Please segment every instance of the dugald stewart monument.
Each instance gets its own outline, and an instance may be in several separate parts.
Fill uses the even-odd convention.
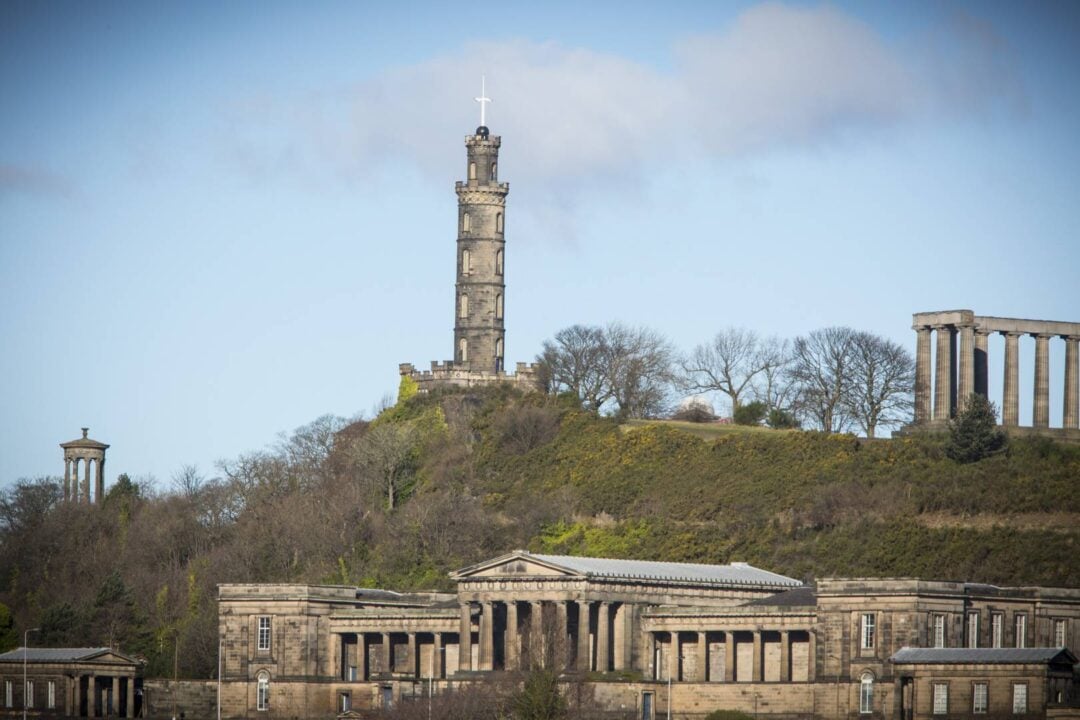
[[[174,493],[157,494],[122,474],[106,493],[103,444],[87,436],[64,444],[64,479],[27,485],[4,498],[4,593],[0,629],[11,648],[0,655],[0,716],[284,720],[327,718],[798,720],[954,718],[1080,718],[1080,506],[1080,447],[1066,443],[1078,432],[1078,324],[1019,321],[957,311],[915,314],[917,357],[870,334],[836,327],[793,343],[806,368],[815,342],[849,358],[892,357],[893,384],[862,439],[825,420],[821,431],[801,430],[798,418],[828,389],[803,376],[800,400],[745,401],[729,383],[733,423],[700,406],[656,418],[655,383],[671,380],[672,353],[656,338],[623,326],[570,328],[530,362],[506,369],[507,185],[499,176],[500,137],[488,129],[483,91],[480,125],[465,138],[465,180],[458,181],[452,357],[423,370],[400,364],[401,397],[371,421],[321,418],[269,450],[221,463],[221,476],[208,481],[191,469],[174,479]],[[1059,433],[1018,432],[1016,338],[1035,336],[1034,430],[1048,429],[1049,339],[1066,340],[1063,425]],[[989,394],[986,335],[1004,333],[1004,430],[997,426]],[[829,413],[857,413],[849,379],[834,378],[849,394],[830,399]],[[780,378],[780,363],[755,350],[761,377]],[[877,421],[907,426],[902,438],[874,438]]]

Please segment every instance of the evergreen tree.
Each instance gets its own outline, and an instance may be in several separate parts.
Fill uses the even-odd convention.
[[[1004,450],[1007,444],[1007,435],[996,426],[996,408],[984,395],[972,394],[968,398],[965,409],[950,423],[950,435],[946,450],[948,457],[960,463],[969,463],[976,462]]]

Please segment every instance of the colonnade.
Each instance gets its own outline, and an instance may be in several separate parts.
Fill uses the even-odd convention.
[[[517,670],[538,664],[600,672],[629,669],[632,663],[631,642],[633,606],[627,603],[595,600],[572,600],[484,601],[474,603],[480,607],[478,667],[472,668],[471,634],[466,629],[471,627],[474,602],[460,604],[460,630],[459,671]]]
[[[133,718],[135,714],[135,690],[133,677],[110,675],[106,676],[90,673],[77,673],[72,680],[71,710],[67,715],[77,717],[118,717]]]
[[[682,631],[649,631],[652,679],[679,682],[810,682],[814,680],[814,634],[808,630],[739,630],[709,631],[697,629]]]
[[[71,457],[65,459],[64,490],[64,500],[89,503],[94,502],[100,503],[104,494],[104,457],[99,458],[85,457]]]
[[[1065,342],[1065,363],[1063,383],[1063,428],[1080,429],[1080,323],[1071,323],[976,316],[968,310],[932,313],[918,313],[913,316],[913,328],[917,334],[915,399],[915,423],[945,422],[962,411],[969,395],[978,394],[988,398],[989,365],[989,335],[999,333],[1005,337],[1001,423],[1006,426],[1019,426],[1020,369],[1019,354],[1021,336],[1032,336],[1035,343],[1032,426],[1039,428],[1050,428],[1050,341],[1058,337]],[[936,359],[931,369],[931,333],[936,333]]]

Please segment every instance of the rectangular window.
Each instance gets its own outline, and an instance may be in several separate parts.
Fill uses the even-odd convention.
[[[1003,645],[1003,623],[1004,615],[1001,613],[994,613],[992,616],[992,634],[991,643],[993,648],[1001,648]]]
[[[933,715],[943,715],[948,713],[948,685],[943,683],[937,683],[933,685]]]
[[[257,646],[258,651],[269,651],[271,646],[271,617],[258,617],[258,623]]]
[[[257,679],[257,711],[264,711],[268,710],[269,704],[269,676],[261,672]]]
[[[1054,620],[1054,647],[1065,647],[1067,644],[1067,621],[1063,619]]]
[[[339,707],[341,713],[346,713],[350,712],[351,708],[351,697],[350,693],[339,693]]]
[[[56,709],[56,685],[55,681],[49,680],[47,686],[47,709]]]
[[[4,684],[5,707],[10,708],[14,707],[13,688],[13,682],[7,679]]]
[[[933,647],[938,648],[945,648],[945,616],[940,614],[935,614],[933,617]]]
[[[979,682],[974,684],[973,689],[973,707],[972,709],[974,714],[986,714],[988,709],[988,683]]]
[[[1022,648],[1026,647],[1026,615],[1020,614],[1015,616],[1015,648]]]
[[[35,704],[34,681],[28,680],[25,686],[24,705],[28,708],[33,708]]]
[[[861,649],[873,649],[875,646],[875,614],[871,613],[863,613],[861,623]]]
[[[1015,683],[1013,686],[1013,714],[1023,714],[1027,713],[1027,685],[1023,683]]]
[[[972,612],[967,615],[966,642],[968,648],[978,648],[979,618],[979,614],[976,612]]]

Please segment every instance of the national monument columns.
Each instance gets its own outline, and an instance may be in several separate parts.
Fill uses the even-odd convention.
[[[913,327],[917,335],[915,401],[915,424],[944,423],[962,410],[971,394],[989,397],[989,335],[999,334],[1004,337],[1003,377],[1001,411],[1001,423],[1006,426],[1020,426],[1020,339],[1029,335],[1034,341],[1033,395],[1031,425],[1038,429],[1050,429],[1050,394],[1055,382],[1050,373],[1051,342],[1059,339],[1065,342],[1065,360],[1061,427],[1067,431],[1080,429],[1080,323],[1075,323],[978,316],[968,309],[913,314]]]

